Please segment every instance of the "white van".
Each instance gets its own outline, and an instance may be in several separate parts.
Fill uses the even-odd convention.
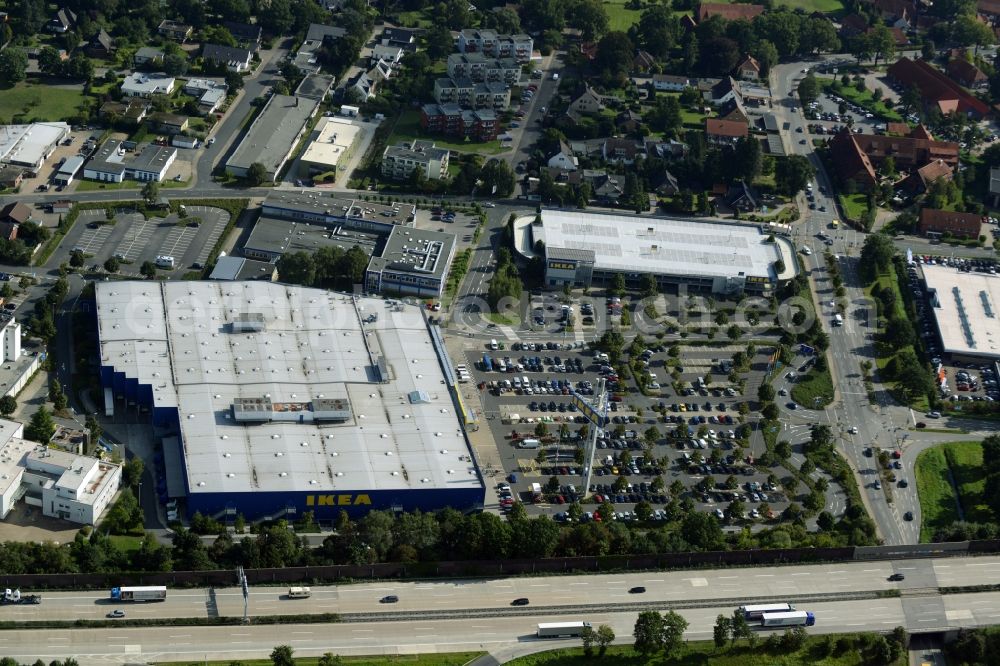
[[[495,339],[491,339],[490,344],[490,349],[493,350],[497,350],[499,349],[499,345],[497,340]]]
[[[291,599],[302,598],[307,598],[311,596],[311,589],[308,587],[290,587],[288,590],[287,597]]]
[[[517,448],[524,449],[536,449],[540,447],[540,441],[536,439],[522,439],[517,443]]]

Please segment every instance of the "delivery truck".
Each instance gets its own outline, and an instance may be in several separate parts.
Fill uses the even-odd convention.
[[[110,597],[112,601],[133,602],[148,602],[165,601],[167,590],[165,586],[143,586],[139,587],[116,587],[111,589]]]
[[[790,611],[784,612],[764,613],[761,618],[761,627],[783,627],[806,626],[815,626],[815,620],[814,613],[805,611]]]

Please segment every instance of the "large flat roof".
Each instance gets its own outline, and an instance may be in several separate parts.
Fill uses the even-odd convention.
[[[443,280],[449,267],[456,239],[453,234],[431,230],[420,229],[413,227],[394,227],[391,231],[384,248],[378,257],[373,258],[369,266],[370,270],[385,270],[389,269],[424,276],[432,276]]]
[[[946,353],[976,356],[1000,360],[1000,276],[973,272],[962,272],[953,267],[924,265],[923,272],[927,288],[932,291],[933,310],[941,336],[943,348]]]
[[[322,247],[339,247],[346,250],[358,244],[370,257],[379,243],[379,235],[359,231],[347,230],[335,235],[329,225],[304,221],[285,220],[262,215],[255,224],[251,233],[244,244],[244,249],[257,250],[278,254],[300,251],[314,252]]]
[[[734,277],[738,275],[776,278],[772,264],[782,256],[778,244],[766,242],[767,236],[754,226],[642,216],[557,210],[542,210],[542,227],[532,226],[533,241],[544,240],[547,251],[563,249],[593,251],[596,269],[632,273]]]
[[[96,294],[102,365],[152,387],[154,408],[177,408],[188,487],[191,493],[314,491],[320,492],[387,489],[481,488],[441,367],[420,307],[268,282],[166,282],[126,281],[97,283]],[[278,420],[248,424],[236,421],[232,403],[238,399],[264,399],[295,413],[311,413],[293,406],[312,402],[314,413],[333,402],[347,406],[348,416],[345,422]],[[234,332],[233,324],[249,322],[264,326],[258,332]],[[375,314],[377,322],[360,323]]]
[[[327,117],[320,120],[315,129],[316,134],[301,155],[300,160],[307,163],[328,166],[331,170],[335,168],[346,153],[351,149],[362,129],[348,119],[335,117]]]
[[[268,101],[261,113],[254,121],[241,142],[226,164],[235,168],[246,169],[256,162],[261,162],[272,174],[278,170],[281,164],[291,151],[298,136],[319,104],[318,100],[275,94]]]
[[[26,125],[12,125],[0,126],[0,161],[21,164],[39,165],[51,148],[71,132],[68,124],[64,122],[39,122]]]

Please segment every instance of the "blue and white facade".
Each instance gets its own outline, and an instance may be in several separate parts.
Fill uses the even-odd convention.
[[[103,383],[119,400],[148,408],[155,426],[169,435],[164,440],[168,479],[176,479],[171,495],[186,494],[186,510],[214,516],[241,514],[251,520],[313,511],[317,519],[334,519],[342,509],[355,517],[373,509],[429,511],[445,507],[471,511],[482,507],[485,489],[443,371],[443,365],[419,307],[388,307],[385,301],[259,281],[240,282],[107,282],[96,285]]]

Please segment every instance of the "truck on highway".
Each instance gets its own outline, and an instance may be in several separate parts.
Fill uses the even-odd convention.
[[[761,620],[761,627],[767,627],[815,626],[815,618],[814,613],[805,611],[791,611],[787,612],[763,613]]]
[[[755,620],[760,620],[764,613],[778,613],[795,611],[794,607],[786,603],[780,603],[776,604],[746,605],[739,608],[740,611],[748,621]]]
[[[16,589],[12,591],[10,588],[6,588],[2,598],[0,598],[0,605],[5,605],[26,604],[24,605],[39,604],[41,601],[41,595],[22,595],[20,591]]]
[[[545,638],[581,637],[584,629],[592,625],[588,622],[561,622],[559,623],[539,623],[537,626],[537,638]]]
[[[146,602],[165,601],[167,593],[166,586],[140,586],[138,587],[116,587],[111,589],[110,597],[112,601],[133,602]]]

